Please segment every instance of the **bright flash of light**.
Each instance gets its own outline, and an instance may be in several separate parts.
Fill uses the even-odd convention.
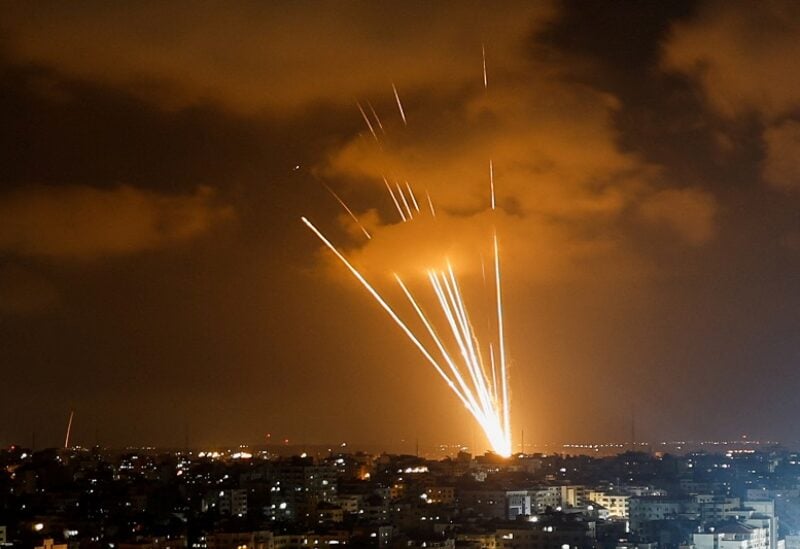
[[[455,270],[450,262],[443,258],[441,268],[431,268],[426,271],[433,302],[436,306],[438,322],[423,309],[419,295],[415,295],[397,273],[394,278],[414,311],[424,330],[417,334],[401,316],[318,228],[303,216],[302,221],[342,263],[392,319],[432,366],[482,429],[494,452],[503,456],[511,455],[510,404],[505,347],[498,236],[493,235],[493,248],[494,258],[498,356],[495,356],[495,341],[489,341],[488,354],[484,355],[468,311]],[[422,215],[412,188],[407,182],[404,188],[397,182],[394,187],[385,179],[386,187],[403,222],[411,222],[414,218],[412,211]],[[426,192],[433,218],[435,213],[430,197]]]

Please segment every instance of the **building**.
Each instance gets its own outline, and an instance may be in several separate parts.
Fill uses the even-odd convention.
[[[69,545],[65,543],[61,544],[56,544],[52,538],[44,538],[42,546],[36,546],[35,549],[69,549]]]
[[[426,502],[432,504],[452,504],[455,500],[455,488],[452,486],[435,485],[430,487],[426,490]]]
[[[769,545],[769,549],[778,549],[778,520],[775,510],[775,502],[772,500],[745,500],[740,508],[732,509],[726,513],[727,516],[736,519],[749,526],[766,528],[768,532]]]
[[[344,519],[344,511],[340,506],[326,502],[322,502],[317,505],[316,510],[317,518],[319,523],[341,523]]]
[[[532,509],[533,512],[545,512],[548,508],[553,509],[559,506],[566,506],[565,493],[568,487],[556,486],[544,486],[529,490]]]
[[[696,505],[696,511],[699,515],[700,520],[704,522],[715,522],[723,520],[730,516],[730,512],[741,507],[739,498],[733,498],[719,495],[701,494],[694,496],[694,501]],[[692,511],[691,508],[686,510]]]
[[[219,510],[221,514],[233,516],[246,516],[248,512],[248,504],[247,489],[230,489],[221,491],[219,495]]]
[[[317,465],[307,458],[294,458],[277,464],[274,473],[274,483],[272,491],[273,504],[288,517],[292,518],[312,512],[320,502],[335,503],[337,494],[337,468],[332,465]]]
[[[528,527],[522,526],[511,526],[498,528],[495,535],[495,549],[563,549],[567,546],[571,549],[589,549],[595,547],[595,538],[593,524],[581,523],[561,523],[559,524],[545,524]],[[480,549],[489,549],[487,546]]]
[[[167,537],[160,536],[156,537],[149,537],[135,540],[137,541],[123,543],[119,543],[118,549],[186,549],[187,545],[187,541],[185,537],[181,536],[173,537]]]
[[[509,520],[513,520],[519,516],[532,515],[531,502],[531,497],[528,491],[524,490],[519,491],[510,491],[506,492],[507,512],[507,517]]]
[[[610,518],[629,518],[629,506],[630,496],[612,492],[592,490],[588,492],[588,499],[592,502],[600,505],[608,510]]]
[[[639,532],[646,522],[673,519],[677,518],[686,512],[687,507],[692,501],[685,499],[680,499],[658,496],[648,496],[644,497],[633,497],[629,499],[629,511],[630,529],[634,532]]]
[[[729,522],[716,527],[710,527],[706,532],[694,534],[693,539],[696,549],[769,549],[769,538],[767,528],[754,527],[738,522]]]
[[[263,530],[265,531],[256,531],[225,533],[219,532],[208,535],[206,539],[208,549],[275,549],[275,545],[272,532]]]
[[[464,509],[470,509],[479,516],[486,518],[506,518],[507,512],[506,492],[504,490],[488,489],[482,490],[465,490],[460,492],[458,498],[460,507]]]

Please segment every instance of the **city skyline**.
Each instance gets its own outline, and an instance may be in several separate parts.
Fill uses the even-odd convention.
[[[390,446],[416,440],[486,446],[468,413],[409,342],[299,220],[306,215],[383,289],[390,287],[386,267],[417,271],[444,240],[426,224],[401,230],[381,176],[388,170],[431,194],[440,224],[456,237],[446,251],[457,264],[464,249],[497,231],[501,245],[513,450],[522,431],[531,445],[613,441],[641,441],[757,439],[800,442],[795,410],[800,358],[800,85],[791,55],[800,45],[800,9],[793,2],[678,2],[397,3],[137,4],[21,2],[0,15],[0,330],[5,393],[0,400],[0,443],[61,447],[72,410],[74,444],[182,446],[188,435],[195,447],[265,444],[275,438],[311,444],[344,441]],[[458,265],[468,307],[482,307],[480,262]],[[328,190],[351,207],[358,226]]]

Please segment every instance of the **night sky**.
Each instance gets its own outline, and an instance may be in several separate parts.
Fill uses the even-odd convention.
[[[75,410],[74,444],[182,445],[187,432],[192,446],[266,442],[266,435],[299,443],[347,441],[413,449],[413,443],[471,442],[477,435],[465,410],[388,318],[299,220],[306,214],[378,284],[389,289],[387,268],[414,270],[441,244],[427,225],[401,225],[380,176],[388,170],[429,191],[439,208],[438,226],[460,237],[448,254],[483,241],[488,221],[488,161],[493,160],[498,209],[492,218],[500,236],[505,282],[507,345],[511,361],[512,425],[530,444],[629,439],[632,410],[640,440],[760,438],[800,441],[800,214],[800,4],[793,2],[653,2],[264,2],[11,2],[0,13],[0,443],[60,445],[70,410]],[[337,191],[374,235],[367,243],[322,183]],[[386,128],[377,147],[356,104],[372,105]],[[479,287],[480,269],[462,268],[465,284]],[[400,119],[391,84],[403,100],[408,126]],[[488,89],[483,82],[481,45],[486,51]]]

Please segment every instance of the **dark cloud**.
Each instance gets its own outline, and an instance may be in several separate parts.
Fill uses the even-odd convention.
[[[34,315],[45,312],[58,302],[58,292],[52,283],[45,277],[35,271],[12,263],[0,265],[0,315],[6,314],[11,315]]]
[[[83,186],[49,188],[38,186],[18,190],[0,197],[0,252],[37,256],[89,259],[105,255],[124,254],[156,249],[195,237],[207,231],[216,223],[232,216],[233,212],[230,207],[215,204],[212,189],[200,187],[193,195],[179,196],[162,195],[125,186],[101,190]]]
[[[716,233],[715,217],[717,206],[713,196],[701,190],[700,189],[671,189],[663,190],[647,198],[641,205],[640,212],[643,218],[650,222],[663,224],[671,228],[688,242],[694,245],[701,245],[707,243]]]
[[[721,117],[728,119],[756,118],[763,129],[762,135],[765,157],[762,167],[762,179],[780,190],[795,190],[797,175],[792,159],[797,148],[796,121],[800,106],[800,77],[793,54],[800,45],[800,8],[795,2],[775,0],[765,3],[757,9],[743,2],[708,2],[695,18],[674,25],[664,47],[663,68],[686,74],[698,84],[711,108]],[[730,149],[736,138],[734,129],[718,141],[721,149]]]
[[[800,102],[800,79],[792,53],[797,50],[800,34],[800,6],[792,1],[773,0],[764,3],[757,8],[745,2],[707,2],[695,18],[674,25],[664,49],[663,65],[667,68],[687,73],[698,81],[712,106],[725,116],[734,116],[753,111],[768,118],[774,118],[795,110]]]
[[[763,176],[766,181],[776,187],[788,190],[797,190],[800,186],[800,121],[788,120],[770,127],[764,132],[764,138],[766,153],[763,169]]]

